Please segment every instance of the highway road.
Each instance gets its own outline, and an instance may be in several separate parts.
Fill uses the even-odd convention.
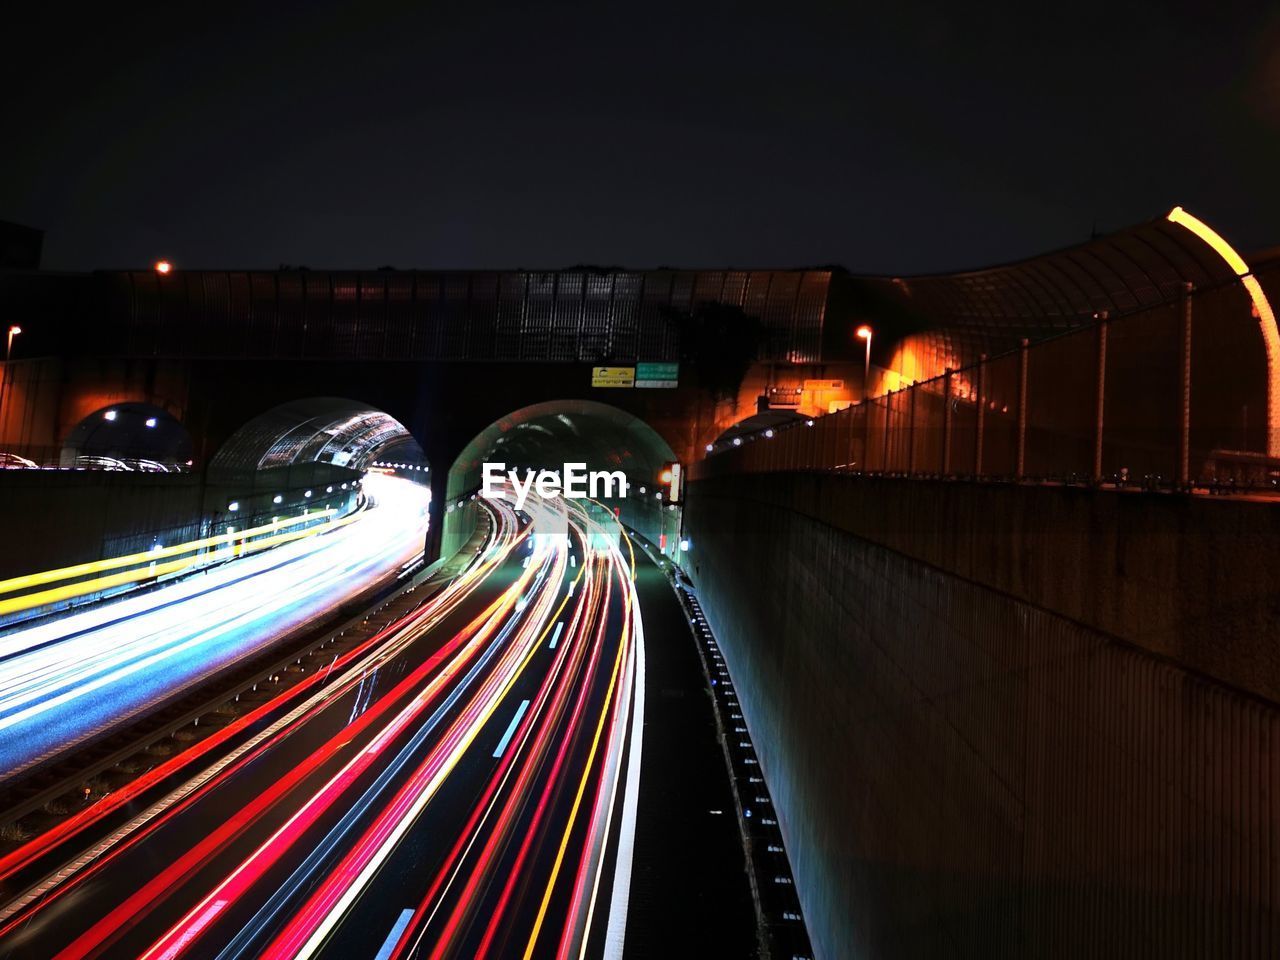
[[[78,613],[0,636],[0,779],[11,777],[46,758],[64,752],[136,716],[323,615],[337,605],[372,588],[423,551],[428,496],[424,487],[405,480],[371,474],[364,480],[369,508],[318,532],[304,531],[298,539],[140,594],[90,606]]]
[[[559,504],[533,503],[523,515],[494,500],[492,537],[468,568],[423,604],[302,681],[53,830],[0,858],[0,957],[283,958],[593,957],[622,955],[643,728],[644,645],[630,544],[614,527]]]

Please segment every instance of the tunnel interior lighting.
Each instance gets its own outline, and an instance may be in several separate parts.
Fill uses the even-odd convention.
[[[714,443],[708,443],[705,448],[707,452],[712,452],[714,448]]]
[[[809,419],[807,420],[806,421],[806,427],[810,427],[814,426],[814,421],[813,419]]]
[[[664,469],[661,473],[659,479],[664,484],[668,484],[672,481],[673,477],[671,469]]]
[[[740,446],[742,442],[741,437],[734,437],[733,440],[733,446]]]
[[[686,538],[682,538],[679,543],[679,547],[682,552],[688,552],[690,548],[690,541]]]
[[[310,498],[312,496],[313,492],[312,490],[306,490],[304,494],[305,499],[306,498]]]
[[[332,485],[330,485],[326,487],[326,493],[332,493],[334,489]]]
[[[227,508],[229,512],[236,512],[240,509],[240,505],[238,501],[232,501],[228,504]]]
[[[162,275],[168,275],[172,270],[172,264],[168,261],[164,259],[160,259],[153,265],[156,272]]]
[[[157,418],[154,417],[146,418],[145,425],[148,428],[155,428],[157,425]]]
[[[283,495],[278,494],[273,497],[273,504],[280,504],[283,500]]]
[[[640,494],[644,494],[647,492],[647,488],[645,486],[641,486],[637,489]]]
[[[767,438],[771,438],[774,436],[774,432],[771,428],[765,430],[764,435]]]
[[[114,422],[117,418],[117,411],[113,410],[107,410],[103,415],[104,420]]]
[[[864,340],[870,340],[872,336],[872,331],[870,325],[863,324],[858,327],[855,332],[857,337]]]

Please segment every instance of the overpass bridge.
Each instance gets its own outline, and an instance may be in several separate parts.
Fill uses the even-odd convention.
[[[552,464],[575,458],[652,479],[672,459],[692,465],[681,525],[691,549],[681,557],[727,658],[780,812],[809,926],[821,956],[1078,956],[1110,942],[1115,956],[1271,955],[1277,950],[1280,682],[1271,641],[1279,586],[1272,501],[1280,459],[1280,352],[1274,312],[1280,263],[1265,254],[1246,262],[1207,226],[1178,209],[1149,223],[1015,264],[937,277],[863,277],[832,269],[752,271],[186,271],[4,276],[4,317],[24,330],[5,372],[0,451],[61,456],[108,412],[133,404],[146,419],[167,417],[187,431],[193,471],[217,485],[307,463],[354,471],[386,458],[429,468],[437,551],[462,538],[481,460]],[[691,358],[677,320],[710,304],[760,331],[760,352],[726,396],[706,355]],[[679,387],[652,390],[593,386],[593,367],[679,362]],[[661,524],[673,505],[656,498],[638,525]]]

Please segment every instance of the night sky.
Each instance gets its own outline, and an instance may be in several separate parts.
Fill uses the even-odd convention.
[[[573,265],[785,266],[841,263],[858,272],[908,273],[981,266],[1060,247],[1186,205],[1247,251],[1280,242],[1280,8],[1238,4],[1017,4],[1007,9],[960,3],[711,5],[401,3],[227,5],[99,5],[80,14],[61,4],[32,4],[6,29],[0,218],[45,228],[45,266],[52,269],[138,266],[165,255],[181,267],[552,267]]]

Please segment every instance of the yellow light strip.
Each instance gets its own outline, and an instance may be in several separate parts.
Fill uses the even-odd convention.
[[[1240,279],[1251,299],[1257,314],[1264,343],[1268,368],[1267,427],[1267,455],[1273,457],[1280,457],[1280,333],[1273,310],[1260,284],[1238,252],[1220,235],[1205,223],[1178,206],[1167,215],[1168,220],[1187,229],[1198,237],[1223,258]]]
[[[337,512],[332,508],[326,508],[306,515],[281,519],[278,523],[267,524],[240,532],[222,534],[155,550],[99,560],[27,575],[0,581],[0,593],[6,593],[30,587],[133,565],[146,564],[170,557],[177,556],[200,549],[264,534],[300,523],[329,517]]]
[[[156,565],[154,570],[150,565],[105,576],[6,599],[0,602],[0,615],[26,610],[112,588],[174,573],[195,565],[206,557],[193,556]],[[360,513],[353,513],[341,519],[330,523],[293,531],[238,546],[235,553],[237,557],[336,529],[358,519]]]

